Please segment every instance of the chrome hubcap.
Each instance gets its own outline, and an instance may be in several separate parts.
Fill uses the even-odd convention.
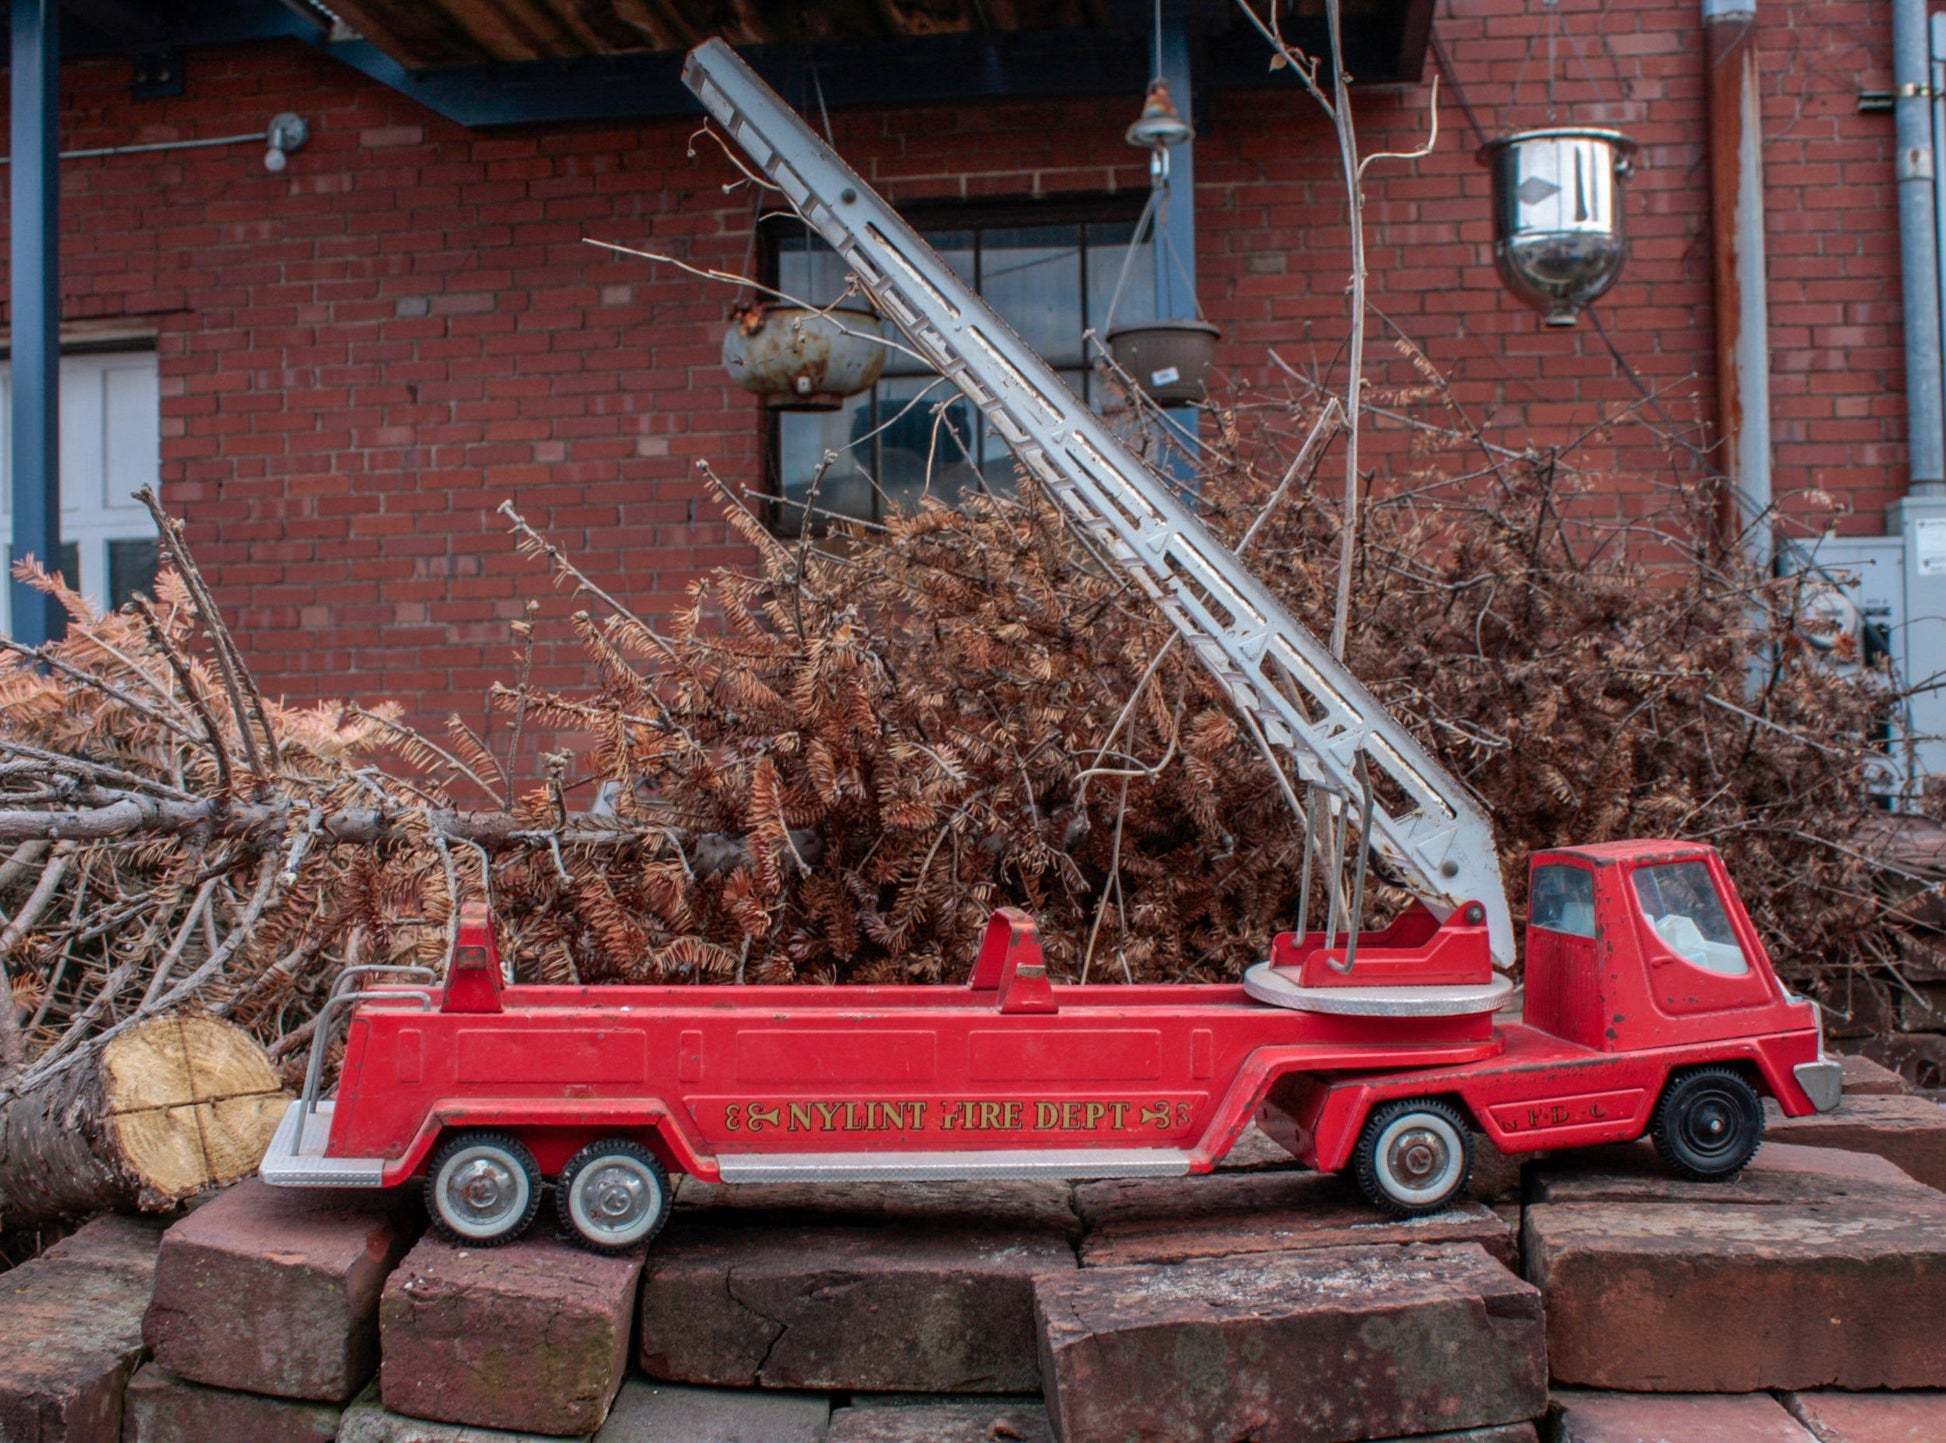
[[[1382,1190],[1398,1203],[1415,1209],[1443,1205],[1458,1187],[1465,1171],[1465,1139],[1444,1118],[1432,1112],[1414,1110],[1395,1116],[1381,1131],[1373,1149],[1373,1167]]]
[[[646,1235],[658,1220],[663,1204],[662,1188],[649,1166],[632,1157],[618,1156],[597,1160],[577,1174],[570,1187],[570,1212],[578,1228],[592,1240],[611,1245],[628,1244]]]
[[[482,1146],[461,1151],[446,1163],[439,1192],[445,1222],[465,1236],[480,1238],[491,1237],[521,1217],[528,1202],[529,1182],[522,1168],[498,1149]]]
[[[1419,1188],[1438,1175],[1446,1166],[1446,1149],[1442,1140],[1429,1130],[1421,1127],[1408,1129],[1393,1140],[1388,1156],[1389,1169],[1410,1187]]]

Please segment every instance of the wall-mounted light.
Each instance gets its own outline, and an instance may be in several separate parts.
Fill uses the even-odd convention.
[[[295,113],[285,112],[274,117],[266,133],[267,150],[264,159],[265,168],[272,173],[280,173],[286,168],[289,155],[302,148],[308,140],[308,127],[306,122]]]

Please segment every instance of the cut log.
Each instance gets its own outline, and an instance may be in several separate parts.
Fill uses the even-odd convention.
[[[255,1170],[289,1098],[263,1049],[247,1032],[214,1018],[168,1015],[132,1027],[91,1050],[90,1054],[30,1090],[0,1102],[0,1226],[16,1227],[59,1216],[88,1214],[115,1207],[168,1208],[197,1193],[235,1181]]]

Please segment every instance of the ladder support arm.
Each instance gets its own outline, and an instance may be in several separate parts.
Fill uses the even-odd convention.
[[[1443,917],[1470,900],[1486,908],[1493,959],[1504,968],[1514,961],[1514,935],[1489,819],[1478,803],[1107,427],[923,240],[720,40],[711,39],[689,53],[683,80],[757,169],[844,260],[857,281],[918,350],[975,404],[1021,463],[1150,597],[1265,740],[1293,760],[1300,779],[1346,800],[1361,795],[1357,760],[1363,755],[1375,785],[1369,845],[1412,891]]]

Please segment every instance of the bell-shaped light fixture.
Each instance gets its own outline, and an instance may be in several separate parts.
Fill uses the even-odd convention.
[[[1140,116],[1129,127],[1126,133],[1127,143],[1138,148],[1153,151],[1188,142],[1194,138],[1194,128],[1180,114],[1172,99],[1166,79],[1157,78],[1150,84]]]

